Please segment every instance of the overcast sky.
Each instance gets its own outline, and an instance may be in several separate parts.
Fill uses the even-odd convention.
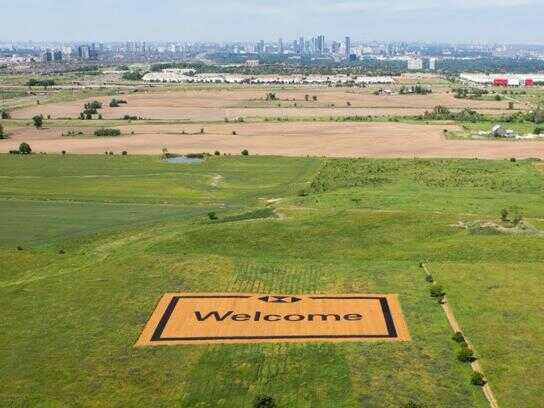
[[[289,0],[159,0],[151,1],[129,0],[0,0],[0,40],[63,40],[84,41],[131,40],[230,41],[292,39],[301,35],[310,36],[321,32],[329,39],[339,39],[349,34],[355,40],[395,40],[439,42],[487,42],[544,44],[544,0]]]

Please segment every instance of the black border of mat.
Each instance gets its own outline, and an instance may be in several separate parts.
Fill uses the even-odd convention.
[[[347,339],[370,338],[381,338],[386,339],[399,337],[398,336],[393,317],[392,317],[388,301],[386,297],[368,296],[310,296],[309,298],[314,300],[325,299],[329,300],[332,299],[342,300],[353,299],[370,299],[379,300],[382,310],[387,329],[387,333],[382,335],[302,335],[268,336],[228,336],[206,337],[162,337],[163,332],[167,324],[179,301],[183,298],[189,299],[194,298],[224,299],[229,298],[250,298],[253,296],[233,295],[211,295],[189,296],[173,296],[151,337],[150,342],[177,341],[187,341],[232,340],[250,340],[313,339]]]

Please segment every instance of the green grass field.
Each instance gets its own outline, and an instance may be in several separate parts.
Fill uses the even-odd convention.
[[[540,320],[544,304],[540,295],[544,237],[533,235],[475,235],[454,226],[458,221],[497,220],[503,207],[522,213],[529,224],[544,229],[544,174],[533,161],[431,160],[345,160],[267,157],[214,157],[198,165],[169,164],[152,157],[111,156],[0,156],[0,308],[4,311],[0,328],[0,406],[130,406],[251,407],[256,395],[271,395],[280,407],[403,407],[411,401],[426,407],[488,407],[481,389],[470,384],[470,366],[455,359],[458,348],[440,306],[431,297],[420,262],[426,260],[436,280],[444,286],[450,302],[466,334],[480,353],[482,364],[501,407],[541,407],[544,332]],[[174,291],[280,293],[398,293],[413,341],[405,343],[338,343],[184,346],[134,349],[134,344],[161,294]],[[219,219],[211,222],[206,213],[215,211]]]

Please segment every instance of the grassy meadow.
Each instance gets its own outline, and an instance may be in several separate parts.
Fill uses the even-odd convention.
[[[151,156],[0,156],[0,306],[4,313],[0,326],[0,407],[122,406],[251,407],[257,395],[270,395],[280,407],[406,407],[412,401],[422,407],[488,407],[480,388],[470,384],[471,368],[455,359],[458,348],[440,306],[431,297],[420,262],[427,261],[436,280],[443,285],[461,325],[481,356],[481,361],[501,407],[540,407],[544,377],[540,372],[544,334],[539,327],[542,307],[540,273],[543,257],[544,237],[527,234],[476,235],[454,226],[458,221],[498,220],[503,207],[522,214],[528,224],[544,228],[544,174],[533,161],[433,160],[378,160],[215,156],[200,164],[169,164]],[[398,293],[413,341],[404,343],[268,344],[160,347],[137,349],[133,346],[161,294],[174,291],[280,293]],[[216,212],[218,220],[210,220],[208,212]]]

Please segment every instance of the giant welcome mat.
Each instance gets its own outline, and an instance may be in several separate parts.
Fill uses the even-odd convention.
[[[410,337],[406,323],[402,315],[397,295],[317,295],[285,296],[265,294],[215,294],[173,293],[163,295],[135,346],[141,346],[214,343],[298,342],[315,341],[409,341]]]

